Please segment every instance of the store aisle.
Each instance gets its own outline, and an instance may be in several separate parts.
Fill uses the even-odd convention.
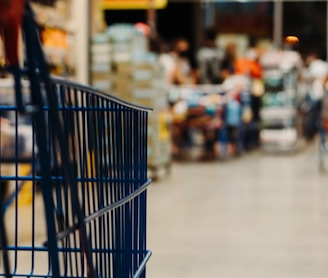
[[[148,247],[154,253],[147,265],[147,278],[179,278],[183,277],[194,278],[295,278],[322,278],[328,276],[328,173],[319,174],[317,162],[317,143],[307,146],[302,152],[291,156],[277,155],[268,155],[257,151],[237,159],[222,163],[173,163],[171,176],[152,184],[148,192]]]

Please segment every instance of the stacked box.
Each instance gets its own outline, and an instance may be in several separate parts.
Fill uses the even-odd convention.
[[[131,92],[132,88],[132,81],[131,77],[132,73],[132,63],[130,62],[113,62],[112,67],[111,75],[110,77],[112,86],[110,92],[110,93],[115,95],[125,100],[130,97]]]
[[[167,166],[171,161],[171,145],[170,116],[167,97],[168,86],[164,78],[164,75],[158,61],[140,62],[132,62],[128,67],[122,68],[111,76],[115,81],[115,86],[113,86],[113,93],[123,99],[142,106],[150,107],[154,110],[149,113],[149,118],[148,149],[148,166],[154,171],[163,166]]]
[[[167,165],[171,162],[171,123],[169,110],[167,96],[167,87],[163,75],[159,75],[156,65],[152,63],[153,69],[148,68],[149,72],[152,72],[150,80],[142,80],[140,79],[134,80],[133,98],[135,102],[141,105],[153,107],[153,112],[149,114],[149,120],[148,151],[149,152],[148,159],[148,164],[152,169]],[[139,75],[141,76],[146,76],[145,72]]]
[[[170,116],[167,97],[168,85],[166,82],[163,69],[156,54],[148,52],[145,42],[145,38],[140,37],[140,33],[133,31],[128,25],[116,25],[106,32],[104,45],[100,43],[98,37],[97,44],[93,46],[92,56],[93,58],[92,84],[103,91],[109,93],[129,102],[146,107],[150,107],[154,110],[149,113],[148,158],[148,163],[150,168],[155,169],[164,165],[168,165],[171,160],[171,149]]]
[[[168,112],[163,110],[158,113],[154,111],[153,114],[157,114],[149,119],[148,134],[148,163],[150,167],[155,168],[165,165],[169,164],[171,160],[171,141],[170,122],[171,124],[170,115]]]
[[[102,34],[97,34],[99,35],[94,36],[92,40],[91,47],[91,85],[102,91],[107,92],[111,89],[110,73],[111,71],[111,47],[108,39],[106,35]]]

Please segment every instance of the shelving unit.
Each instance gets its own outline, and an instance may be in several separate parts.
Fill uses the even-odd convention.
[[[75,37],[73,28],[70,20],[71,16],[71,10],[72,0],[57,0],[50,3],[51,5],[41,4],[44,3],[49,3],[49,1],[39,1],[36,3],[32,3],[32,7],[34,11],[36,20],[40,27],[41,38],[43,42],[44,52],[52,73],[56,75],[72,78],[74,78],[76,68],[75,63],[76,59],[74,51],[74,43]]]
[[[297,109],[298,91],[298,84],[297,63],[299,61],[293,52],[276,52],[263,63],[264,71],[264,83],[265,91],[262,98],[261,119],[261,129],[260,134],[261,146],[264,151],[296,151],[300,137],[297,121],[298,121]]]
[[[148,40],[146,36],[137,30],[131,24],[116,24],[111,26],[103,33],[93,36],[91,46],[91,85],[103,91],[117,96],[127,101],[144,106],[150,107],[154,110],[149,114],[148,129],[148,168],[152,179],[155,180],[159,177],[162,170],[169,172],[171,161],[171,145],[170,116],[167,97],[169,87],[165,79],[163,69],[156,54],[148,51]]]

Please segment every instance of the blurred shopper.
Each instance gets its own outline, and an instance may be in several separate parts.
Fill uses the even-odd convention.
[[[160,54],[159,58],[164,68],[164,74],[169,85],[181,86],[186,85],[195,84],[196,80],[189,54],[190,47],[189,42],[183,38],[178,38],[174,41],[171,50]],[[184,159],[186,156],[188,147],[190,144],[190,139],[188,127],[188,108],[184,100],[179,97],[170,103],[172,111],[172,152],[173,157],[177,159]]]
[[[232,90],[227,93],[227,99],[223,109],[223,113],[224,125],[220,130],[219,136],[220,144],[220,157],[225,158],[230,155],[238,155],[243,151],[241,134],[242,114],[242,107],[240,99],[240,91],[241,89],[239,85],[236,85]]]
[[[258,58],[259,58],[257,52],[255,48],[251,48],[249,49],[248,49],[245,55],[246,56],[239,57],[235,59],[235,61],[234,70],[235,74],[239,74],[246,75],[252,78],[262,78],[263,72],[263,70]]]
[[[225,56],[225,52],[221,48],[216,45],[216,39],[217,33],[214,28],[209,28],[205,30],[203,46],[199,49],[196,58],[197,63],[198,67],[198,83],[203,84],[220,84],[222,81],[221,71],[222,65],[223,60]]]
[[[243,91],[243,115],[244,135],[245,143],[244,141],[245,148],[250,149],[257,147],[259,144],[259,134],[260,116],[261,102],[262,96],[264,92],[263,75],[263,69],[259,61],[259,56],[258,52],[256,48],[250,47],[246,52],[245,56],[237,58],[235,62],[235,74],[243,75],[249,79],[249,86],[246,86]]]
[[[173,43],[171,50],[167,53],[162,53],[160,56],[160,60],[164,67],[166,78],[169,84],[177,85],[194,84],[196,83],[195,76],[192,65],[190,59],[190,47],[189,43],[186,39],[182,38],[177,38]]]
[[[305,124],[305,135],[308,139],[312,139],[317,132],[318,132],[320,128],[322,99],[325,93],[325,87],[324,85],[326,77],[328,74],[328,63],[320,58],[316,53],[311,53],[313,54],[308,55],[305,62],[307,66],[307,79],[309,83],[308,89],[308,93],[307,97],[310,104],[310,106]]]
[[[222,62],[221,76],[222,80],[224,80],[228,78],[230,76],[235,74],[235,64],[237,56],[237,46],[235,42],[228,42],[225,49],[225,54],[224,58]]]
[[[221,67],[225,52],[216,45],[217,32],[215,28],[207,28],[204,32],[203,43],[202,47],[198,51],[196,55],[197,71],[197,84],[222,84]],[[207,105],[207,106],[202,117],[204,122],[202,130],[204,142],[204,154],[203,159],[212,160],[216,158],[218,152],[217,150],[217,146],[219,130],[222,124],[221,116],[217,112],[211,105]]]
[[[307,61],[309,74],[312,79],[312,87],[311,94],[314,100],[320,100],[324,94],[324,88],[323,84],[326,77],[328,73],[328,63],[325,61],[319,58],[317,55],[313,54],[313,55],[308,56]]]

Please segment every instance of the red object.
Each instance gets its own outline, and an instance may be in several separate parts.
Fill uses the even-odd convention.
[[[138,23],[135,23],[134,27],[140,32],[144,34],[145,36],[149,36],[151,32],[151,28],[146,23],[140,22],[136,22]]]
[[[235,73],[238,74],[249,74],[251,77],[256,78],[262,78],[262,68],[260,64],[255,61],[244,58],[240,58],[236,60],[235,65]]]
[[[25,1],[27,0],[0,0],[0,35],[3,40],[5,53],[6,65],[11,66],[19,65],[18,45],[18,41],[19,33],[22,21],[22,17],[24,9]]]

